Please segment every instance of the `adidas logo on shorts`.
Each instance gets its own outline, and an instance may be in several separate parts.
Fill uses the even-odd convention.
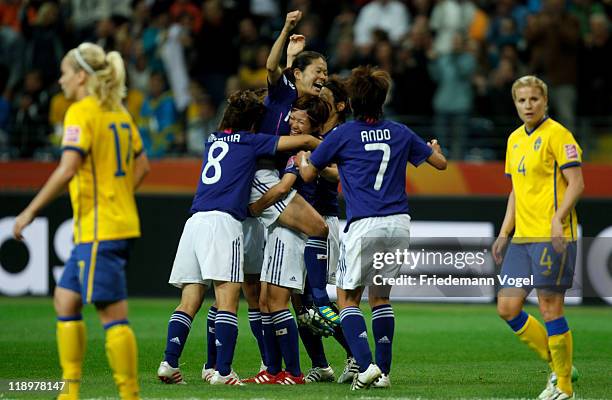
[[[293,276],[290,278],[290,282],[291,281],[295,282],[296,280],[295,276]]]

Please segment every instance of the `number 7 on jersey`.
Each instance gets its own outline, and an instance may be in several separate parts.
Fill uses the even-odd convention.
[[[382,186],[384,175],[386,171],[390,157],[391,150],[389,145],[385,143],[369,143],[364,145],[365,151],[382,151],[383,153],[381,162],[379,168],[374,185],[374,190],[379,191]]]

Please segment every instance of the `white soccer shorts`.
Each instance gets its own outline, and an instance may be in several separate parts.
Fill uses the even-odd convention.
[[[264,257],[264,264],[262,268],[260,280],[266,282],[279,286],[292,289],[297,293],[302,293],[304,288],[306,274],[306,270],[304,262],[304,250],[306,242],[306,237],[280,225],[275,225],[268,236],[265,248]]]
[[[243,270],[245,275],[260,275],[264,257],[264,252],[266,229],[260,221],[256,218],[246,218],[242,223],[244,239],[244,266]]]
[[[186,283],[198,283],[210,286],[211,281],[238,282],[243,282],[243,236],[242,223],[226,213],[217,211],[199,212],[191,216],[186,223],[178,247],[169,281],[169,283],[180,288]]]
[[[365,218],[351,223],[349,230],[343,238],[340,248],[340,255],[337,272],[337,288],[348,290],[373,285],[374,275],[380,275],[384,278],[394,278],[398,276],[402,264],[393,263],[387,264],[380,269],[374,269],[372,253],[379,252],[395,253],[397,249],[407,249],[410,237],[410,216],[406,214]]]
[[[327,241],[328,246],[327,263],[327,284],[336,285],[336,272],[338,263],[340,247],[339,230],[339,219],[335,216],[325,216],[325,221],[329,229],[329,233]]]
[[[263,195],[266,192],[280,181],[278,170],[261,169],[256,171],[254,179],[252,183],[249,204],[253,203],[260,199]],[[291,201],[297,192],[293,189],[291,189],[287,196],[263,211],[263,213],[258,217],[267,229],[268,228],[277,221],[280,215]]]

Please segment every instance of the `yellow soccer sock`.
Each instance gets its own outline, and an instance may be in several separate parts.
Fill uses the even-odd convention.
[[[531,315],[526,313],[524,310],[519,315],[508,323],[513,329],[520,340],[537,353],[539,357],[548,363],[551,363],[551,357],[549,349],[547,332],[543,325],[535,318]]]
[[[571,379],[573,352],[573,340],[571,332],[564,317],[546,323],[549,336],[548,342],[552,358],[553,367],[557,377],[557,387],[565,393],[569,395],[573,395],[573,389]]]
[[[134,334],[126,320],[110,323],[105,325],[106,333],[106,351],[109,363],[112,370],[114,379],[119,391],[121,399],[139,399],[139,391],[137,365],[137,346]]]
[[[62,378],[66,383],[62,392],[58,398],[62,400],[78,399],[82,372],[82,363],[86,346],[86,340],[85,325],[79,314],[73,319],[63,318],[57,322],[57,339],[59,358],[62,371]]]

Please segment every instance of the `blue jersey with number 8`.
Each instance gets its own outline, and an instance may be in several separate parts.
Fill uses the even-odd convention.
[[[326,138],[312,154],[311,161],[316,168],[321,170],[331,163],[337,163],[343,192],[346,200],[347,228],[355,220],[363,218],[409,213],[406,191],[406,168],[408,161],[417,167],[432,154],[432,150],[422,139],[406,126],[392,121],[383,120],[372,123],[361,121],[352,121],[341,125],[328,134]]]
[[[197,190],[191,208],[192,213],[204,211],[221,211],[229,214],[241,221],[247,217],[247,207],[256,167],[256,161],[257,157],[275,154],[279,137],[263,134],[255,134],[248,132],[216,132],[210,135],[205,145],[201,172]]]

